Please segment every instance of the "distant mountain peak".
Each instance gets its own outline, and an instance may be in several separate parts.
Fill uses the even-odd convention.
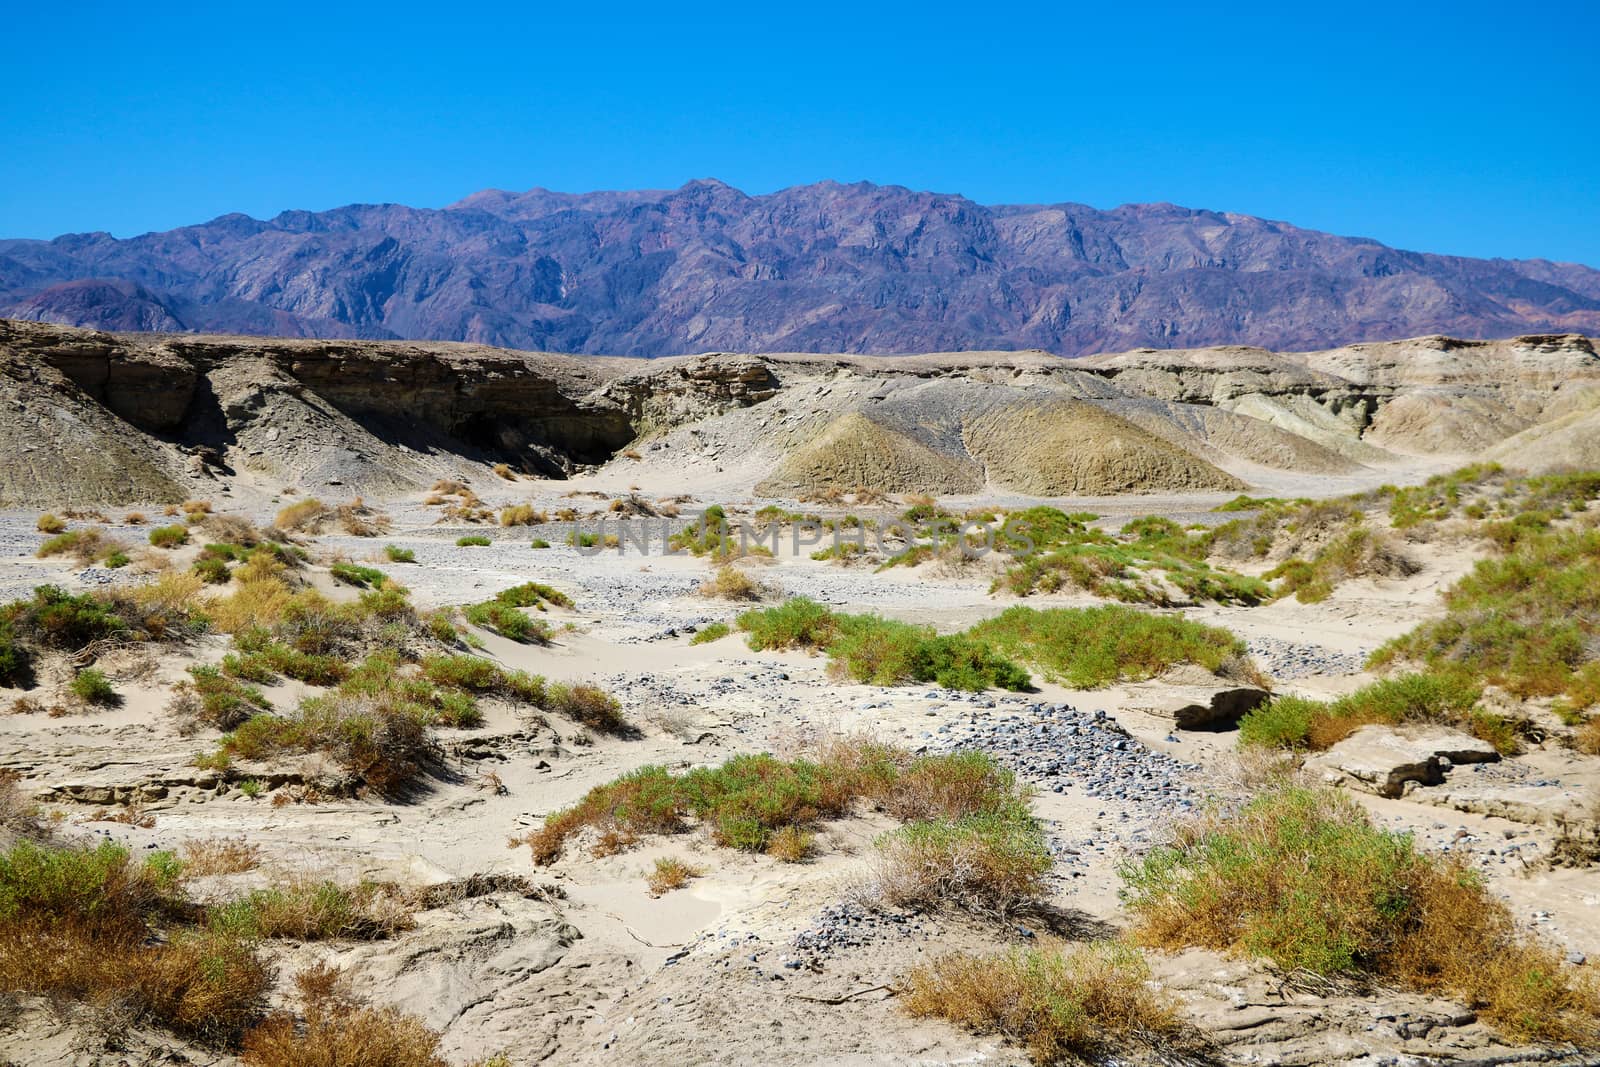
[[[1228,343],[1297,350],[1432,333],[1491,337],[1550,332],[1600,333],[1600,270],[1542,260],[1482,260],[1395,250],[1368,238],[1340,237],[1248,215],[1153,202],[1102,210],[1074,203],[985,206],[962,196],[866,182],[824,181],[752,196],[712,176],[672,189],[592,192],[481,190],[439,210],[384,203],[282,213],[267,222],[232,213],[199,225],[117,241],[106,234],[75,234],[52,241],[0,240],[0,315],[106,328],[157,322],[167,329],[474,341],[526,349],[648,355],[711,350],[881,352],[1034,348],[1065,355]]]

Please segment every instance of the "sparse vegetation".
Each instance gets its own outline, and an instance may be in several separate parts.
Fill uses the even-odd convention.
[[[893,685],[930,681],[949,688],[980,690],[988,688],[1024,689],[1029,685],[1027,673],[995,651],[991,644],[967,634],[940,636],[930,627],[902,623],[872,615],[841,615],[807,598],[794,598],[769,609],[751,609],[736,620],[752,649],[808,648],[828,652],[838,675],[868,684]]]
[[[104,840],[95,847],[61,846],[22,841],[0,855],[0,991],[117,1007],[132,1019],[144,1018],[177,1033],[218,1042],[232,1041],[258,1017],[271,978],[249,941],[208,926],[191,926],[176,918],[186,912],[176,892],[180,862],[169,852],[150,853],[137,863],[122,846]]]
[[[186,527],[177,525],[170,525],[152,528],[149,532],[148,537],[149,542],[153,547],[171,549],[187,544],[189,540],[189,532]]]
[[[1290,696],[1278,696],[1240,719],[1240,744],[1321,750],[1331,746],[1367,724],[1437,723],[1465,728],[1509,754],[1517,750],[1516,733],[1506,721],[1476,708],[1483,691],[1459,672],[1442,673],[1416,673],[1382,679],[1334,701],[1319,701]]]
[[[1230,632],[1170,615],[1158,615],[1119,604],[1091,608],[1038,610],[1017,606],[972,628],[968,634],[1022,660],[1036,664],[1050,680],[1078,688],[1094,688],[1124,679],[1150,678],[1179,663],[1196,663],[1214,672],[1245,656],[1245,644]]]
[[[752,601],[762,599],[764,590],[761,584],[744,572],[731,565],[724,565],[716,570],[712,576],[700,583],[698,590],[702,596],[715,599]]]
[[[697,631],[690,640],[690,645],[699,645],[719,640],[732,632],[732,628],[725,622],[720,621],[709,624]]]
[[[101,706],[113,706],[120,703],[121,699],[107,676],[97,668],[90,667],[78,672],[70,684],[72,694],[87,704]]]
[[[1378,666],[1405,661],[1421,662],[1436,670],[1460,671],[1523,698],[1560,696],[1570,708],[1584,709],[1600,701],[1600,529],[1554,531],[1526,539],[1505,557],[1483,560],[1445,594],[1446,616],[1426,623],[1380,648],[1371,661]]]
[[[456,545],[459,547],[487,547],[493,543],[488,537],[481,535],[465,535],[457,538]]]
[[[1136,1048],[1161,1049],[1185,1042],[1189,1036],[1176,1000],[1150,987],[1150,970],[1138,950],[1113,941],[1070,948],[1018,949],[989,956],[951,955],[910,973],[902,1009],[915,1016],[942,1018],[979,1034],[998,1034],[1026,1048],[1033,1062],[1042,1066],[1076,1062],[1096,1062]]]
[[[682,888],[691,880],[703,873],[700,869],[674,857],[657,858],[646,878],[646,884],[652,896],[660,896],[667,892]]]
[[[514,641],[548,644],[553,632],[548,623],[541,619],[534,619],[518,608],[497,598],[464,607],[463,613],[468,622]]]
[[[675,775],[660,767],[647,766],[591,791],[574,806],[549,815],[542,828],[526,837],[536,864],[553,863],[573,836],[587,832],[596,855],[627,849],[643,835],[682,833],[695,824],[705,827],[716,844],[798,863],[815,848],[811,830],[818,821],[846,816],[857,802],[872,802],[910,824],[882,839],[872,895],[905,906],[934,908],[952,903],[982,911],[1005,913],[1040,894],[1051,857],[1014,776],[981,752],[915,757],[905,751],[861,739],[840,739],[819,750],[817,759],[780,760],[770,755],[735,756],[722,764]]]
[[[1229,603],[1255,604],[1271,598],[1270,588],[1260,580],[1210,566],[1206,559],[1211,543],[1207,533],[1190,533],[1169,520],[1151,517],[1128,523],[1117,537],[1087,525],[1095,516],[1069,515],[1046,505],[1009,514],[996,546],[1020,557],[995,584],[1019,596],[1077,587],[1098,596],[1133,603],[1164,605],[1183,599]]]
[[[336,562],[330,566],[330,575],[339,582],[362,588],[383,586],[388,577],[383,572],[374,568],[348,562]]]
[[[418,1019],[392,1008],[372,1008],[356,996],[339,970],[319,963],[295,977],[303,1023],[286,1010],[271,1015],[244,1036],[240,1060],[246,1067],[452,1067],[439,1051],[441,1036]],[[497,1067],[491,1060],[477,1067]]]
[[[384,545],[384,555],[391,563],[416,563],[415,552],[410,549],[400,547],[392,544]]]
[[[1592,982],[1571,974],[1556,951],[1520,933],[1507,907],[1487,892],[1480,877],[1456,858],[1422,854],[1409,836],[1374,828],[1354,800],[1330,790],[1279,785],[1236,809],[1217,808],[1180,827],[1173,842],[1124,867],[1127,906],[1135,917],[1134,936],[1146,944],[1167,948],[1198,946],[1267,957],[1281,967],[1325,975],[1364,973],[1419,990],[1463,999],[1491,1024],[1513,1039],[1588,1042],[1600,1034],[1600,993]]]
[[[47,534],[58,534],[66,529],[66,522],[54,514],[46,513],[39,516],[36,522],[36,528],[39,532]]]
[[[545,512],[537,510],[528,504],[508,505],[500,511],[499,518],[499,524],[504,527],[508,527],[541,524],[548,522],[548,516]]]

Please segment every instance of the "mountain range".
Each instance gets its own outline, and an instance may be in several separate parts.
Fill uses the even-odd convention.
[[[1300,351],[1425,333],[1490,338],[1544,332],[1600,333],[1600,270],[1542,260],[1477,259],[1397,250],[1370,239],[1336,236],[1245,215],[1150,203],[1103,210],[1076,204],[984,206],[963,197],[869,184],[816,183],[753,197],[715,180],[698,180],[672,191],[478,193],[439,210],[388,204],[286,212],[264,222],[238,213],[184,228],[125,239],[95,232],[42,240],[0,240],[0,317],[127,331],[183,331],[307,337],[467,341],[521,349],[650,356],[706,351],[883,353],[1034,348],[1063,355],[1233,343]]]

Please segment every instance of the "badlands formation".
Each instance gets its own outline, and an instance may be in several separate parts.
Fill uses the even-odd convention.
[[[835,1064],[1595,1062],[1600,952],[1600,547],[1600,355],[1578,334],[1477,342],[1433,337],[1289,354],[1234,347],[1063,358],[1028,351],[872,356],[704,354],[646,361],[516,352],[467,344],[116,334],[0,320],[0,822],[0,1060],[16,1063]],[[329,1060],[305,1049],[340,1040],[373,1042]]]

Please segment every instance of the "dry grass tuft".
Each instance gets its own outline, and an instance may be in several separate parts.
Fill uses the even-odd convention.
[[[505,506],[499,514],[499,524],[504,527],[541,524],[548,522],[548,516],[544,511],[536,510],[531,504],[518,504]]]
[[[801,863],[810,858],[816,850],[814,834],[794,825],[782,826],[771,834],[765,850],[767,855],[786,863]]]
[[[243,1039],[241,1062],[249,1067],[451,1067],[439,1052],[441,1037],[420,1020],[392,1008],[371,1008],[355,996],[339,969],[319,963],[295,977],[303,1025],[290,1012],[277,1012],[248,1032]]]
[[[492,470],[495,475],[507,481],[514,481],[518,478],[515,473],[508,464],[502,462],[494,464]]]
[[[46,513],[39,516],[36,523],[36,528],[39,532],[47,534],[58,534],[66,529],[66,522],[59,517],[52,513]]]
[[[652,896],[658,897],[667,892],[681,888],[687,885],[689,881],[703,873],[701,869],[676,858],[657,858],[646,878],[647,885]]]
[[[260,865],[259,847],[240,838],[214,838],[191,839],[182,843],[180,850],[183,861],[183,872],[186,877],[202,877],[240,873],[253,870]]]
[[[700,595],[709,598],[734,601],[760,601],[767,591],[764,585],[730,564],[717,568],[712,576],[701,582],[698,588]]]
[[[1149,987],[1149,969],[1139,951],[1114,942],[1101,942],[1068,950],[1056,948],[1020,950],[992,956],[952,955],[914,971],[907,980],[902,1008],[913,1016],[942,1018],[979,1034],[998,1034],[1025,1047],[1034,1063],[1044,1065],[1093,1060],[1137,1048],[1156,1049],[1187,1043],[1191,1036],[1174,999]]]

